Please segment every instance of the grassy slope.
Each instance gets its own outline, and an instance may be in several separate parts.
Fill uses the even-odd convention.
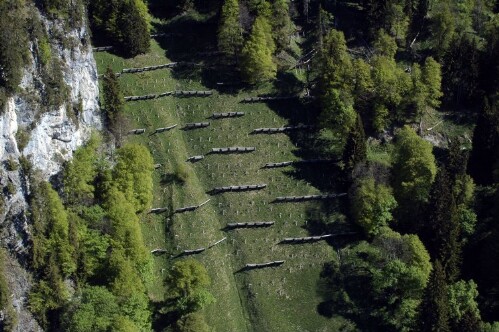
[[[127,140],[146,144],[150,149],[156,162],[164,165],[155,176],[154,206],[176,208],[200,203],[210,196],[206,192],[215,186],[266,183],[269,187],[259,192],[228,193],[211,196],[212,201],[199,210],[169,217],[165,214],[144,216],[143,228],[148,248],[169,248],[170,254],[155,257],[155,278],[150,288],[150,296],[155,301],[162,301],[165,290],[163,282],[166,271],[180,250],[204,247],[227,235],[227,241],[196,256],[205,264],[212,278],[212,292],[218,301],[206,309],[207,319],[215,331],[335,331],[340,320],[329,320],[318,314],[316,309],[321,300],[317,290],[322,264],[335,258],[332,248],[325,243],[294,245],[277,244],[282,238],[292,236],[307,236],[306,221],[321,218],[323,208],[319,203],[277,204],[270,203],[276,196],[309,194],[320,192],[312,183],[327,190],[330,180],[326,173],[311,165],[295,171],[292,166],[284,169],[261,169],[264,163],[299,159],[301,148],[294,146],[300,141],[283,134],[271,135],[250,135],[251,130],[258,127],[279,127],[297,119],[296,112],[308,110],[293,102],[282,102],[271,105],[239,103],[245,97],[266,91],[243,92],[236,94],[216,94],[205,98],[180,98],[170,97],[154,100],[126,103],[126,112],[130,121],[130,128],[146,128],[146,135],[128,136]],[[203,73],[198,68],[184,73],[161,70],[138,74],[125,74],[119,79],[126,95],[137,95],[181,89],[188,90],[208,90],[200,83]],[[109,64],[116,72],[126,67],[139,67],[170,62],[161,46],[153,40],[151,53],[125,60],[107,53],[95,54],[100,72]],[[187,156],[205,154],[213,147],[256,146],[256,152],[240,155],[206,155],[206,159],[194,164],[185,162]],[[175,130],[148,137],[154,128],[199,121],[211,121],[210,127],[191,131]],[[235,221],[276,221],[272,228],[223,231],[226,224]],[[161,181],[161,174],[173,173],[177,163],[183,163],[189,175],[186,182]],[[281,259],[286,261],[282,267],[240,272],[245,263],[255,263]],[[212,112],[244,111],[246,115],[238,119],[205,120]],[[331,202],[331,210],[337,202]]]

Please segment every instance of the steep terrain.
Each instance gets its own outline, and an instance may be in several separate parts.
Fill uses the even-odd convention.
[[[206,319],[216,331],[336,331],[345,323],[341,318],[329,320],[318,314],[317,307],[323,300],[319,294],[319,276],[324,263],[337,259],[334,249],[323,241],[311,243],[283,244],[284,238],[323,235],[332,230],[336,233],[346,233],[341,221],[335,220],[334,213],[341,198],[327,200],[329,204],[324,204],[320,201],[285,203],[275,203],[277,196],[297,196],[335,192],[334,166],[331,162],[304,164],[273,169],[264,168],[265,163],[307,160],[318,158],[309,147],[314,141],[315,132],[305,129],[272,135],[252,133],[254,129],[265,127],[279,127],[295,125],[314,125],[313,107],[305,100],[295,99],[264,103],[245,103],[244,99],[255,95],[283,93],[269,85],[257,91],[234,93],[212,90],[214,81],[219,78],[210,66],[209,60],[193,65],[196,56],[205,46],[198,37],[189,43],[192,55],[184,54],[187,65],[172,69],[160,69],[135,73],[122,73],[119,79],[125,96],[137,96],[177,90],[202,91],[214,91],[212,95],[204,97],[182,96],[170,96],[144,101],[130,101],[126,103],[126,131],[145,128],[145,133],[138,135],[130,134],[125,140],[147,145],[159,167],[156,174],[154,208],[167,208],[163,213],[147,215],[143,222],[143,229],[150,249],[166,249],[166,253],[155,256],[156,279],[150,290],[151,297],[159,303],[164,297],[163,280],[168,267],[177,260],[187,256],[182,254],[184,250],[207,248],[204,252],[195,255],[207,268],[212,280],[212,291],[217,301],[206,308]],[[175,41],[168,37],[152,42],[152,50],[147,54],[126,60],[107,53],[96,53],[100,74],[109,66],[118,74],[124,69],[160,65],[173,62],[167,55],[173,53]],[[213,194],[215,186],[267,184],[264,190]],[[232,146],[255,147],[255,152],[239,154],[210,154],[211,149]],[[274,221],[272,227],[229,229],[227,223],[260,222]],[[260,263],[285,260],[281,266],[250,270],[245,268],[246,264]],[[172,214],[175,209],[199,204],[211,198],[207,204],[192,212]],[[245,116],[213,120],[212,113],[243,112]],[[186,123],[210,122],[207,128],[182,130]],[[328,218],[332,226],[328,230],[317,227],[319,219]],[[204,155],[204,159],[197,162],[187,162],[188,157]],[[172,130],[154,134],[155,129],[176,125]],[[207,32],[213,28],[209,23],[191,22],[203,26]],[[207,247],[223,238],[227,239],[212,248]]]
[[[25,269],[29,246],[30,227],[27,222],[27,205],[26,198],[29,193],[29,184],[19,164],[26,157],[45,180],[59,172],[64,161],[70,159],[74,150],[87,140],[92,130],[101,128],[101,120],[99,110],[99,95],[96,66],[90,42],[86,19],[82,18],[80,26],[68,29],[63,21],[46,19],[35,7],[29,7],[30,13],[41,22],[42,27],[48,34],[52,60],[59,63],[64,84],[68,89],[68,98],[58,107],[48,107],[42,103],[44,90],[41,61],[36,49],[36,40],[30,40],[29,64],[24,71],[19,93],[8,98],[5,109],[0,113],[0,140],[1,182],[4,194],[4,205],[0,217],[0,241],[10,250],[7,259],[7,278],[12,294],[12,303],[19,319],[17,331],[34,331],[40,329],[26,308],[27,293],[30,287],[30,275]],[[60,43],[52,36],[65,34],[66,43]]]

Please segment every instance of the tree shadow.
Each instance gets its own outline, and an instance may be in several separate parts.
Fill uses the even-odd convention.
[[[240,75],[235,60],[220,53],[217,49],[217,39],[218,19],[216,15],[207,15],[203,17],[199,15],[187,14],[186,15],[178,16],[166,22],[153,23],[153,26],[158,35],[156,39],[159,44],[165,51],[165,55],[174,62],[180,62],[177,66],[172,69],[172,74],[175,79],[183,79],[200,80],[203,85],[211,89],[214,89],[223,93],[236,93],[245,85],[240,82]]]
[[[182,185],[185,183],[185,179],[181,177],[176,173],[166,173],[161,176],[160,183],[163,185],[177,184]]]

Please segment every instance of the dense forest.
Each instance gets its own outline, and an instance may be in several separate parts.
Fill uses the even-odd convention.
[[[203,63],[227,83],[209,86],[225,97],[275,87],[272,96],[295,96],[310,121],[314,136],[296,138],[308,157],[335,161],[325,169],[335,192],[348,194],[339,202],[322,207],[327,216],[316,219],[308,229],[311,235],[336,234],[339,225],[354,236],[327,239],[328,250],[337,258],[322,264],[318,291],[322,300],[313,308],[319,315],[343,325],[331,325],[330,331],[499,331],[499,88],[499,1],[490,0],[302,0],[161,0],[59,1],[0,0],[0,106],[18,90],[30,45],[46,75],[42,78],[46,110],[65,102],[68,93],[51,50],[47,33],[37,20],[29,20],[29,5],[37,5],[48,17],[73,24],[87,14],[94,46],[111,46],[110,54],[121,59],[137,59],[152,52],[151,34],[170,37],[191,30],[206,37],[215,59]],[[19,169],[29,185],[30,260],[28,264],[35,280],[26,304],[42,328],[51,331],[213,331],[205,308],[218,304],[210,285],[220,282],[210,277],[205,263],[193,256],[169,259],[163,279],[165,292],[161,301],[152,301],[150,291],[155,270],[149,240],[142,227],[153,208],[156,164],[153,151],[129,137],[133,118],[124,99],[127,87],[110,62],[100,78],[102,114],[106,128],[77,150],[54,181],[43,181],[27,158],[6,162],[10,169]],[[16,324],[3,271],[4,247],[0,251],[0,330],[12,330]],[[192,181],[192,175],[179,159],[171,161],[175,166],[163,172],[160,183],[179,185]],[[185,17],[208,18],[210,30],[202,31],[189,21]],[[165,226],[173,249],[175,241],[169,218]],[[182,55],[166,53],[180,64],[194,43]],[[169,31],[159,29],[164,22],[171,23]],[[5,186],[2,204],[12,190]],[[278,115],[284,111],[272,104]]]

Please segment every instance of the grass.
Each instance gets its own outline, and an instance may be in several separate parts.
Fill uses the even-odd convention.
[[[269,104],[252,104],[240,103],[244,97],[278,92],[279,86],[269,84],[256,91],[240,91],[216,92],[213,96],[184,98],[170,97],[145,101],[125,103],[130,128],[146,128],[146,135],[127,136],[127,141],[140,143],[148,146],[156,162],[163,165],[154,175],[154,207],[169,207],[170,211],[176,208],[198,204],[211,197],[210,202],[198,210],[181,214],[144,215],[142,223],[145,242],[150,249],[165,248],[170,253],[154,257],[154,279],[149,287],[150,298],[156,302],[162,301],[166,292],[163,278],[181,250],[205,247],[226,236],[226,241],[196,256],[206,267],[212,279],[211,291],[218,301],[205,309],[207,320],[214,331],[334,331],[337,321],[320,316],[316,311],[322,297],[318,292],[319,276],[324,263],[335,259],[334,249],[325,242],[296,245],[278,244],[284,238],[310,235],[309,221],[320,220],[336,209],[341,202],[333,201],[324,204],[319,202],[274,204],[273,199],[278,196],[301,195],[335,191],[334,170],[329,166],[311,165],[278,169],[261,169],[265,163],[285,161],[313,157],[307,146],[314,144],[313,134],[300,134],[252,135],[251,130],[260,127],[278,127],[289,124],[310,123],[314,117],[312,108],[297,101],[278,102]],[[209,90],[214,79],[208,80],[205,67],[193,66],[178,70],[160,70],[136,74],[124,74],[119,78],[125,95],[138,95],[175,90]],[[117,72],[123,68],[153,65],[171,62],[166,56],[170,43],[152,41],[151,52],[132,59],[122,59],[106,52],[96,54],[99,73],[103,73],[108,64]],[[266,183],[268,187],[260,191],[211,195],[207,193],[216,186],[252,184]],[[275,226],[263,229],[251,229],[223,230],[228,222],[275,221]],[[255,153],[222,155],[207,154],[211,147],[255,146]],[[256,263],[282,259],[286,261],[281,267],[247,271],[240,271],[246,263]],[[206,120],[213,112],[245,112],[245,116],[238,118]],[[180,129],[185,122],[211,121],[210,127],[185,132]],[[149,136],[155,128],[179,124],[174,130]],[[180,168],[184,181],[164,181],[172,174]],[[195,163],[184,162],[191,155],[205,155],[205,159]],[[292,84],[298,83],[291,75],[285,78]]]

